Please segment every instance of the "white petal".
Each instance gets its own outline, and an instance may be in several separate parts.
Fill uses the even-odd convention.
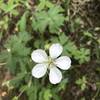
[[[51,45],[50,50],[49,48],[49,53],[51,58],[56,58],[61,55],[62,51],[63,51],[63,47],[58,43]]]
[[[47,64],[38,64],[34,66],[32,70],[32,76],[36,77],[34,78],[39,78],[43,77],[46,73],[47,69]]]
[[[36,49],[38,50],[34,50],[31,55],[32,60],[37,63],[42,63],[48,60],[48,59],[47,55],[45,51],[41,49]]]
[[[52,84],[56,84],[60,82],[62,78],[62,74],[59,69],[54,66],[53,66],[50,68],[49,79]]]
[[[55,60],[54,64],[58,67],[64,70],[66,70],[70,68],[71,64],[71,59],[70,58],[66,56],[61,56],[63,57],[59,57],[59,58]]]

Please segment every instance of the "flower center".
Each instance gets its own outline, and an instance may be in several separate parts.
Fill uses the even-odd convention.
[[[51,66],[54,65],[54,58],[53,60],[50,56],[48,59],[48,68],[49,68],[53,67]]]
[[[48,63],[49,65],[53,63],[53,61],[49,56]]]

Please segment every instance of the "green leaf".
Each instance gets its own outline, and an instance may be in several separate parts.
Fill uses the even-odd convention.
[[[36,10],[40,11],[45,8],[45,1],[47,0],[40,0],[40,4],[37,6]]]
[[[86,85],[87,81],[85,76],[83,76],[83,77],[78,79],[77,81],[76,79],[76,84],[80,86],[80,87],[83,92],[86,88]]]
[[[50,8],[54,6],[54,4],[53,4],[48,0],[40,0],[40,2],[36,8],[37,11],[40,11],[46,8]]]
[[[68,36],[67,38],[66,35],[63,33],[61,33],[61,35],[59,37],[60,42],[63,46],[68,40]]]
[[[83,32],[84,35],[91,38],[93,37],[92,33],[91,33],[87,31]]]
[[[81,64],[85,62],[86,61],[87,63],[90,59],[90,50],[89,49],[81,48],[80,48],[79,52],[78,50],[75,56],[75,59],[79,60],[80,65]]]
[[[51,8],[55,6],[55,5],[50,2],[47,0],[46,2],[46,6],[49,8]]]
[[[63,79],[61,83],[60,83],[58,87],[58,91],[65,90],[66,88],[67,82],[68,84],[68,79],[66,78],[64,79]]]
[[[34,30],[39,31],[41,33],[42,33],[47,29],[45,28],[49,27],[49,31],[52,33],[57,33],[62,25],[63,25],[63,23],[65,19],[65,18],[62,13],[63,11],[63,10],[60,6],[56,6],[51,8],[47,11],[43,10],[44,11],[36,12],[35,11],[35,15],[33,16],[35,16],[33,20],[32,27],[33,25]]]
[[[51,90],[50,89],[46,89],[44,92],[44,100],[51,100],[52,94],[51,95]]]
[[[28,57],[30,54],[30,48],[26,47],[27,42],[31,39],[31,37],[28,33],[25,32],[21,33],[17,34],[19,35],[13,35],[9,37],[4,46],[6,48],[5,52],[2,52],[0,56],[1,56],[0,60],[2,57],[2,61],[5,61],[6,63],[7,68],[8,68],[14,75],[16,70],[16,74],[18,70],[25,71],[26,69],[26,65],[29,61],[29,57]]]
[[[14,100],[18,100],[18,98],[19,97],[15,96],[11,99]]]
[[[18,25],[21,32],[25,32],[26,28],[26,23],[27,19],[26,21],[28,12],[25,12],[21,18],[18,22],[18,24],[16,25]]]
[[[21,73],[18,73],[18,75],[16,75],[16,77],[11,80],[10,79],[10,84],[16,86],[17,87],[21,82],[19,81],[22,81],[24,77],[25,77],[27,73],[25,72]]]
[[[37,100],[38,96],[37,95],[39,87],[39,84],[36,82],[34,82],[27,90],[26,92],[28,96],[28,99],[30,100],[34,100],[32,99]]]
[[[76,43],[72,42],[69,38],[66,38],[64,41],[64,35],[62,39],[60,39],[60,40],[62,44],[64,44],[64,53],[62,54],[66,55],[65,54],[71,57],[72,55],[74,58],[74,59],[78,60],[80,64],[87,62],[90,60],[90,50],[86,48],[80,47],[80,49],[78,49],[78,47],[74,44]],[[66,42],[65,45],[63,42]],[[61,38],[61,37],[60,36],[60,38]],[[65,40],[66,40],[67,41],[65,41]]]
[[[6,12],[4,13],[12,12],[14,8],[18,6],[18,4],[16,4],[15,5],[14,0],[10,0],[6,3],[8,4],[1,3],[0,8]]]

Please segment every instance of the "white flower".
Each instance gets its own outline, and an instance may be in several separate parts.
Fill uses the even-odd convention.
[[[56,84],[60,82],[62,78],[62,74],[59,69],[59,68],[63,70],[66,70],[70,68],[71,64],[71,59],[69,57],[65,56],[58,57],[61,55],[61,54],[63,50],[63,47],[58,43],[51,45],[50,49],[49,47],[49,52],[50,56],[47,56],[46,52],[44,50],[40,49],[34,50],[31,55],[33,61],[37,63],[39,63],[35,65],[32,70],[32,74],[35,78],[39,78],[43,77],[46,73],[48,69],[50,70],[49,77],[49,79],[52,84]]]

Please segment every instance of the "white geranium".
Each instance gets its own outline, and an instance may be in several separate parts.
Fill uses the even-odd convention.
[[[50,70],[49,77],[49,79],[52,84],[56,84],[60,82],[62,78],[62,74],[59,69],[59,68],[63,70],[68,70],[70,68],[71,64],[71,59],[69,57],[65,56],[58,57],[61,55],[61,54],[63,50],[63,47],[58,43],[54,44],[52,44],[49,49],[49,55],[51,56],[47,56],[46,52],[44,50],[40,49],[34,50],[31,55],[33,61],[37,63],[39,63],[35,65],[32,70],[32,74],[35,78],[39,78],[43,77],[46,73],[48,69]]]

